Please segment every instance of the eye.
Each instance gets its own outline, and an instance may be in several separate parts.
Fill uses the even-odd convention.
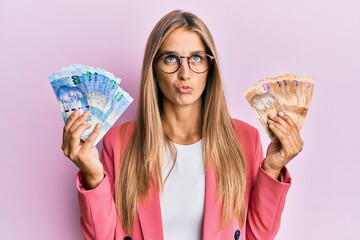
[[[192,56],[191,59],[192,62],[198,63],[202,61],[202,56],[196,54]]]
[[[164,58],[165,62],[168,63],[174,63],[178,61],[178,59],[176,55],[165,55]]]

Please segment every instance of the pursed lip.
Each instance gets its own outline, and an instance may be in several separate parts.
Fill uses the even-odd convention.
[[[192,88],[190,86],[186,85],[182,85],[178,87],[177,90],[179,93],[190,93],[192,92]]]

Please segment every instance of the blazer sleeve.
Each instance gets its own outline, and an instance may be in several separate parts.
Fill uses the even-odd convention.
[[[284,208],[286,196],[291,183],[291,179],[286,168],[283,169],[280,176],[281,182],[278,181],[269,176],[261,167],[263,160],[263,154],[262,147],[258,131],[256,131],[255,143],[254,166],[254,181],[250,195],[246,226],[246,239],[252,240],[263,239],[269,240],[274,238],[279,229],[282,212]]]
[[[94,189],[90,190],[84,190],[82,183],[82,176],[80,171],[76,178],[76,184],[78,191],[78,199],[81,217],[80,222],[82,233],[85,239],[107,240],[114,239],[116,224],[118,220],[116,209],[113,196],[114,174],[113,152],[108,144],[109,141],[105,135],[103,142],[103,146],[100,159],[104,167],[105,176],[101,183]]]

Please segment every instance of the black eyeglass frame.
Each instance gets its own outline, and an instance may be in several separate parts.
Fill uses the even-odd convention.
[[[181,56],[174,52],[166,52],[162,53],[154,58],[154,59],[156,62],[157,63],[162,56],[169,54],[174,55],[180,59],[180,61],[178,67],[175,71],[171,72],[167,72],[163,71],[159,66],[160,71],[161,71],[166,74],[172,74],[176,72],[180,69],[182,63],[182,59],[187,57],[187,61],[189,69],[193,72],[197,74],[200,74],[205,72],[209,70],[215,57],[210,55],[203,51],[195,51],[197,52],[193,52],[190,56]],[[206,56],[210,58],[210,60],[209,67],[205,70],[201,72],[197,72],[192,69],[190,65],[190,58],[195,55],[201,53],[206,55]]]

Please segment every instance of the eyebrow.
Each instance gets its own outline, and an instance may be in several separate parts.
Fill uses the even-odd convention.
[[[176,51],[164,50],[166,51],[164,51],[157,55],[160,56],[167,54],[175,54],[180,56],[180,54]],[[204,50],[194,50],[196,51],[191,51],[189,55],[190,56],[194,54],[199,52],[203,52],[206,53],[206,51]]]

